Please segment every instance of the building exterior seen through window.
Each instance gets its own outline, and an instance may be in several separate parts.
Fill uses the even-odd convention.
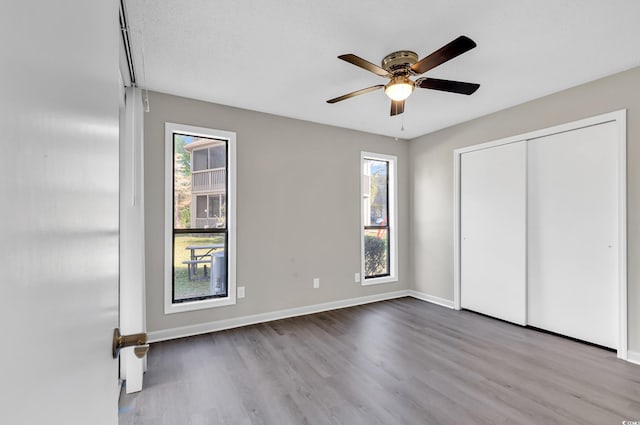
[[[173,133],[173,255],[173,289],[172,302],[176,303],[228,296],[227,271],[227,204],[226,206],[228,141],[177,133]]]

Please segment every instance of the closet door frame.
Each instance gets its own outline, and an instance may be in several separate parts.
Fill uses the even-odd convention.
[[[618,284],[619,288],[618,317],[618,342],[617,357],[624,360],[628,359],[627,336],[627,220],[627,209],[626,205],[627,195],[626,146],[627,142],[626,123],[626,109],[616,111],[535,131],[458,149],[453,151],[454,190],[453,199],[454,209],[453,213],[454,225],[453,237],[454,255],[454,309],[461,310],[460,299],[460,215],[461,157],[464,153],[542,137],[605,123],[615,122],[617,129],[618,173],[618,191],[617,195],[618,205]]]

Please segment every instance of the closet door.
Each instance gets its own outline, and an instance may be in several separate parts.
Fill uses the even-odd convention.
[[[461,307],[519,324],[526,324],[526,142],[519,142],[461,154],[460,173],[460,265]]]
[[[617,234],[618,230],[617,191],[617,148],[615,123],[606,123],[528,141],[528,324],[537,327],[613,348],[618,347],[617,326],[618,272]]]

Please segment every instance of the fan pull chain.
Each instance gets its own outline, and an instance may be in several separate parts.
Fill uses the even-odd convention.
[[[404,131],[404,114],[402,117],[401,131]]]

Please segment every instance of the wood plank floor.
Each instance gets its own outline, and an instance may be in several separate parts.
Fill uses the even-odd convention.
[[[262,324],[200,336],[153,344],[148,357],[149,372],[145,376],[145,388],[142,393],[121,396],[120,425],[307,424],[355,425],[396,424],[576,424],[619,425],[624,420],[640,420],[640,367],[618,360],[613,352],[506,323],[465,311],[455,311],[410,298],[393,300]]]

